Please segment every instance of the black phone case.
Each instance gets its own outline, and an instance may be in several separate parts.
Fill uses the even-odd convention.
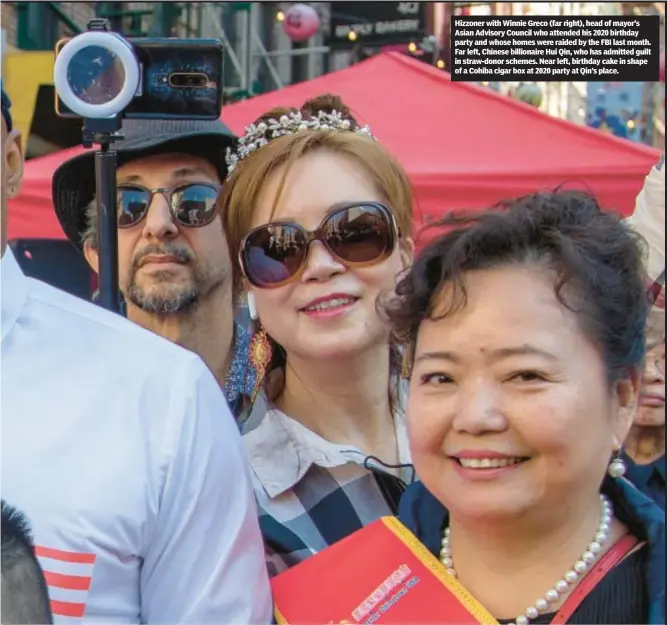
[[[134,49],[142,69],[141,87],[140,92],[125,110],[124,117],[130,119],[190,119],[213,120],[220,118],[223,102],[223,46],[219,40],[197,40],[158,38],[128,38]],[[170,84],[170,74],[189,73],[205,74],[207,79],[205,87],[176,87]],[[60,117],[77,117],[56,96],[56,111]]]

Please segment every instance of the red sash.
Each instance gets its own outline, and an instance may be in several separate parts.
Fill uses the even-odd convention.
[[[279,624],[299,625],[317,623],[332,625],[363,623],[371,625],[377,621],[383,625],[431,625],[435,623],[456,623],[462,625],[497,625],[496,619],[453,577],[448,574],[440,562],[395,517],[384,517],[347,537],[271,580],[276,619]],[[585,598],[611,569],[639,543],[634,536],[626,534],[611,548],[583,578],[567,599],[552,621],[552,625],[564,625]]]
[[[432,625],[436,623],[455,623],[459,625],[498,625],[496,621],[441,564],[413,534],[394,517],[384,517],[358,531],[275,577],[271,581],[276,619],[279,624],[302,625],[323,624],[330,625],[353,624],[382,625]]]

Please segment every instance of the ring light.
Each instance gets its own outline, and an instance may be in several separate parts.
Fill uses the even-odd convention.
[[[138,61],[130,45],[122,38],[110,32],[89,31],[76,36],[65,45],[57,56],[54,66],[54,85],[61,100],[71,111],[85,118],[98,119],[113,117],[123,111],[130,103],[137,93],[140,83],[140,70]],[[99,46],[116,55],[123,67],[125,74],[125,80],[121,91],[112,99],[108,102],[100,104],[93,104],[82,101],[73,91],[68,80],[68,67],[75,54],[89,46]]]

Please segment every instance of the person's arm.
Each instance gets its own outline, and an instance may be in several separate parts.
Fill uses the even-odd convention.
[[[272,618],[272,603],[252,484],[240,435],[217,383],[200,359],[187,359],[186,367],[174,370],[174,389],[170,392],[169,419],[174,429],[168,434],[173,450],[164,475],[157,524],[144,560],[141,577],[141,623],[176,623],[180,624],[227,623],[259,624],[270,623]]]

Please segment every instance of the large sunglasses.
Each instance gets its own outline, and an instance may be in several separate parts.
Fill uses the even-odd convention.
[[[216,205],[221,190],[219,186],[208,183],[188,183],[169,188],[160,188],[150,189],[134,184],[122,184],[117,187],[118,228],[127,228],[135,225],[145,218],[151,205],[155,194],[162,194],[168,203],[173,219],[180,224],[187,227],[202,227],[212,222],[216,215]]]
[[[316,230],[310,232],[294,222],[274,222],[253,229],[242,240],[239,255],[239,260],[244,274],[250,283],[259,288],[276,288],[296,279],[305,267],[310,244],[315,240],[320,241],[337,260],[349,267],[364,267],[380,263],[392,254],[400,234],[391,210],[382,204],[373,202],[359,202],[340,207],[327,215]]]

